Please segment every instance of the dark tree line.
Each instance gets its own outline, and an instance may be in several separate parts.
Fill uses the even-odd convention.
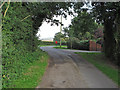
[[[120,54],[120,27],[119,29],[120,25],[120,21],[119,23],[120,17],[120,3],[118,2],[103,2],[99,3],[93,3],[94,8],[93,9],[93,14],[95,18],[96,18],[98,23],[102,23],[104,26],[104,51],[106,56],[110,58],[111,58],[112,61],[117,64],[120,65],[120,60],[119,62]]]

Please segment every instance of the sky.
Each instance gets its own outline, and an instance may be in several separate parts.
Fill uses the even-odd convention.
[[[47,23],[47,22],[43,21],[41,28],[40,26],[38,31],[37,36],[39,36],[39,38],[40,40],[52,40],[54,38],[54,36],[57,32],[60,32],[60,25],[57,26],[57,25],[53,25],[52,27],[50,23]],[[64,26],[62,26],[62,29],[63,27],[68,27],[71,24],[71,20],[73,19],[73,16],[71,16],[67,14],[67,18],[65,19],[64,17],[62,17],[62,24],[64,24]],[[84,6],[82,8],[89,8],[89,9],[93,9],[91,8],[92,6],[91,6],[91,1],[88,3],[88,6],[85,3]],[[60,21],[61,18],[61,16],[59,16],[57,17],[55,16],[53,17],[53,19],[56,19]],[[74,15],[77,15],[74,13]],[[90,6],[88,7],[88,6]],[[89,10],[88,10],[89,11]]]
[[[60,32],[60,25],[56,26],[58,25],[55,25],[51,26],[51,23],[47,23],[46,21],[43,21],[41,28],[40,26],[37,34],[37,37],[39,34],[39,39],[42,40],[47,40],[45,39],[50,40],[52,40],[53,39],[55,34],[58,32]],[[71,20],[73,17],[69,15],[68,14],[66,20],[63,16],[62,19],[62,23],[65,25],[61,27],[64,28],[62,27],[67,27],[71,24]],[[56,19],[60,21],[61,17],[61,16],[56,17],[55,15],[54,18],[55,19]]]

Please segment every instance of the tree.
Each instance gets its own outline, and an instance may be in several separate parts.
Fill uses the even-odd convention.
[[[59,33],[56,33],[54,37],[54,41],[60,41],[60,38],[64,38],[65,37],[64,34],[60,33],[62,32],[57,32]]]
[[[79,13],[77,17],[75,17],[72,21],[72,25],[74,29],[74,37],[75,35],[78,39],[79,38],[78,35],[80,33],[82,33],[83,36],[86,32],[90,32],[92,34],[97,27],[97,23],[96,25],[95,21],[90,14],[85,11],[84,11],[80,13]]]
[[[87,40],[91,40],[92,35],[88,32],[86,32],[84,36],[84,39]]]
[[[118,28],[120,25],[120,24],[118,20],[120,20],[120,12],[119,14],[120,8],[120,3],[114,2],[102,2],[100,3],[93,3],[94,9],[93,7],[93,12],[92,12],[98,23],[102,23],[104,26],[104,50],[105,54],[107,57],[111,58],[112,61],[119,65],[120,65],[120,63],[118,59],[120,58],[119,55],[120,57],[120,48],[117,46],[120,46],[120,38],[119,40],[120,30]]]
[[[95,40],[96,39],[99,38],[103,38],[103,27],[99,27],[95,30],[94,35]]]
[[[72,20],[72,24],[68,27],[70,29],[65,28],[64,31],[69,37],[75,37],[81,40],[85,39],[89,39],[93,36],[91,36],[94,32],[94,31],[97,27],[98,26],[95,22],[95,21],[90,14],[85,11],[83,11],[77,14],[79,15],[77,16]],[[86,36],[88,37],[85,37]]]

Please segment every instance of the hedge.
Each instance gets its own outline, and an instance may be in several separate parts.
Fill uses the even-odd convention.
[[[70,39],[67,43],[67,48],[69,48],[70,50],[71,46],[71,42],[72,40],[72,49],[85,50],[89,50],[89,41],[87,40],[83,40],[81,41],[76,38],[74,38],[70,41]]]

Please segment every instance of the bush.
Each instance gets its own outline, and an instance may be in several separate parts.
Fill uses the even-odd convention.
[[[88,40],[84,40],[80,41],[79,39],[74,37],[74,39],[73,37],[71,41],[70,39],[67,43],[67,47],[70,48],[71,48],[71,42],[72,44],[72,49],[85,50],[89,50],[89,41]]]
[[[32,14],[32,13],[28,11],[28,7],[23,6],[21,1],[18,3],[10,3],[10,6],[5,17],[2,14],[2,87],[5,88],[11,87],[11,86],[18,77],[19,79],[22,75],[22,73],[25,69],[25,66],[29,64],[34,62],[35,60],[39,60],[43,54],[45,53],[40,50],[37,50],[38,45],[38,41],[36,36],[37,30],[34,26],[33,19],[34,18],[30,17],[26,19],[22,22],[21,20],[25,17]],[[3,12],[6,10],[7,3],[4,4],[2,8]]]
[[[3,60],[2,64],[3,62],[2,66],[3,64],[2,72],[3,76],[2,80],[3,86],[2,86],[3,88],[10,87],[14,87],[13,85],[15,80],[16,80],[22,76],[24,74],[22,73],[25,69],[26,65],[33,63],[34,61],[41,60],[42,56],[46,54],[46,53],[42,51],[39,49],[38,49],[33,52],[25,51],[23,52],[15,50],[16,53],[13,55],[9,56],[3,56]],[[3,54],[5,55],[5,53]]]
[[[76,47],[77,49],[77,45],[74,43],[81,41],[77,38],[73,37],[74,38],[70,38],[67,42],[67,48],[73,48],[73,46]],[[75,45],[73,45],[73,44],[74,44]]]
[[[81,50],[89,50],[89,41],[82,41],[78,43],[79,47],[78,49]]]

